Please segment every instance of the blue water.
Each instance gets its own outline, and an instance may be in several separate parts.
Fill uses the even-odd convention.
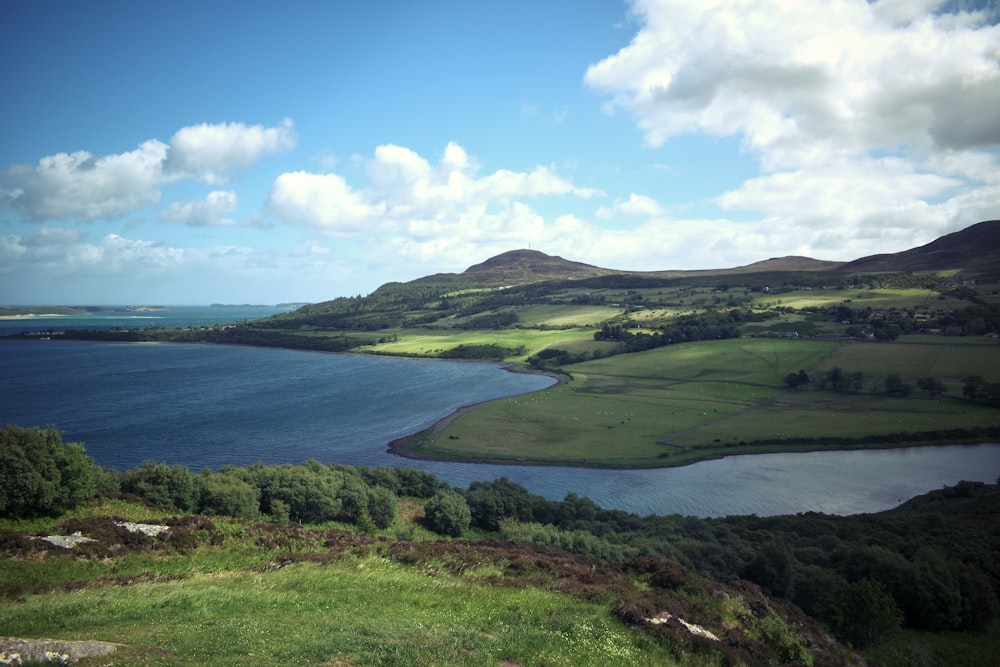
[[[125,469],[152,460],[183,464],[195,469],[254,463],[300,463],[310,458],[354,465],[420,467],[457,486],[504,476],[547,498],[560,499],[570,492],[589,497],[602,506],[642,514],[680,514],[702,516],[737,514],[775,515],[810,511],[845,514],[881,511],[915,495],[963,480],[994,482],[1000,474],[1000,445],[925,447],[907,449],[740,456],[678,468],[626,471],[414,461],[387,453],[390,440],[422,429],[466,404],[545,388],[553,381],[542,376],[511,373],[494,364],[385,358],[232,346],[98,343],[55,341],[0,341],[0,423],[58,426],[67,441],[84,442],[88,453],[103,466]]]
[[[206,306],[168,306],[169,310],[103,312],[80,315],[45,315],[22,317],[14,319],[0,319],[0,335],[27,331],[32,333],[51,330],[139,328],[159,327],[163,328],[211,326],[215,324],[224,324],[264,318],[277,314],[289,312],[291,308],[280,308],[268,306],[231,307],[221,308]]]

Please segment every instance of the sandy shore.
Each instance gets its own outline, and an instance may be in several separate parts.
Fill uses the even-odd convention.
[[[0,315],[0,320],[17,320],[37,318],[51,318],[66,317],[69,315],[57,313],[31,313],[27,314],[5,315]]]

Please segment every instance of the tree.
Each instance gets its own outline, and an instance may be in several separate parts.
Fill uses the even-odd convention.
[[[200,497],[199,510],[202,514],[231,516],[236,518],[249,519],[257,518],[260,514],[259,507],[259,491],[243,480],[229,473],[220,473],[216,474],[206,471],[199,476]]]
[[[869,579],[863,579],[855,582],[841,584],[828,593],[821,601],[819,608],[820,617],[830,628],[837,637],[858,649],[878,645],[901,627],[902,614],[892,597],[881,584]]]
[[[970,376],[963,379],[963,396],[972,400],[977,400],[982,387],[986,384],[985,380],[980,376]]]
[[[913,390],[912,385],[903,382],[901,378],[898,374],[891,374],[885,378],[884,383],[885,393],[890,396],[897,397],[905,397],[911,395]]]
[[[11,518],[16,518],[55,514],[74,507],[95,494],[94,467],[92,459],[86,455],[83,446],[77,443],[62,443],[62,433],[53,427],[29,429],[14,425],[9,425],[0,430],[0,493],[0,515]]]
[[[156,463],[147,461],[141,467],[127,471],[121,485],[123,491],[133,493],[161,506],[174,507],[186,511],[195,511],[198,506],[200,493],[194,476],[187,467],[180,465],[169,466],[163,462]]]
[[[429,529],[440,534],[456,537],[461,536],[471,525],[471,514],[468,505],[463,497],[453,490],[440,490],[425,505],[425,512],[426,522]]]
[[[396,515],[397,507],[397,499],[394,493],[385,487],[379,486],[375,486],[369,490],[368,507],[368,514],[377,528],[384,529],[391,525]]]
[[[947,390],[947,386],[943,382],[932,376],[919,379],[916,382],[918,388],[922,391],[926,392],[930,398],[938,398]]]
[[[794,577],[792,565],[793,558],[789,547],[785,544],[776,540],[772,540],[763,546],[759,554],[743,569],[741,576],[758,584],[767,594],[787,599],[791,599],[793,592]]]

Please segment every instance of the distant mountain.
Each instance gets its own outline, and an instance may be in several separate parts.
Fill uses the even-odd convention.
[[[819,260],[802,256],[786,256],[761,261],[727,270],[732,273],[750,273],[784,271],[810,272],[835,270],[843,266],[843,262]]]
[[[841,266],[838,270],[853,273],[932,271],[958,271],[965,277],[1000,276],[1000,219],[978,223],[960,231],[946,235],[925,245],[898,253],[874,255],[858,259]]]
[[[631,275],[666,278],[737,275],[757,273],[796,272],[882,273],[889,272],[957,271],[964,277],[1000,277],[1000,219],[976,224],[920,247],[897,253],[869,256],[849,262],[824,261],[802,256],[777,257],[734,268],[695,270],[626,271],[609,269],[567,260],[535,250],[516,250],[503,253],[470,267],[461,274],[439,274],[422,279],[431,282],[445,280],[495,285],[560,280],[571,280],[612,275]]]
[[[562,280],[594,277],[622,273],[622,272],[598,267],[578,262],[569,261],[557,256],[551,256],[536,250],[515,250],[500,254],[481,263],[470,267],[463,272],[462,276],[480,282],[508,281],[514,283],[520,283],[547,280]]]
[[[442,273],[425,276],[412,282],[419,284],[430,283],[437,284],[444,283],[501,286],[559,280],[570,280],[628,273],[628,272],[606,269],[549,255],[536,250],[520,249],[505,252],[470,267],[461,273]]]

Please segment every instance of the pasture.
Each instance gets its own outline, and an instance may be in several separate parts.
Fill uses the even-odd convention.
[[[769,339],[733,339],[677,345],[565,366],[573,381],[548,390],[484,404],[459,416],[441,431],[423,433],[410,440],[413,455],[472,460],[495,460],[602,467],[630,467],[678,465],[732,451],[739,443],[796,439],[851,438],[997,425],[998,409],[962,400],[959,379],[974,372],[991,381],[1000,380],[1000,346],[886,343],[848,343],[828,341]],[[821,372],[836,366],[848,372],[860,370],[867,376],[863,393],[836,393],[811,387],[789,392],[784,387],[785,376],[800,370]],[[870,391],[871,381],[894,372],[909,381],[932,374],[949,383],[950,395],[933,401],[916,394],[909,398],[894,398]]]
[[[868,378],[897,374],[905,381],[912,382],[917,379],[932,376],[949,384],[950,393],[961,395],[961,378],[977,375],[994,382],[1000,381],[1000,344],[969,344],[967,339],[937,337],[935,342],[923,337],[921,342],[897,342],[891,343],[857,342],[840,346],[817,366],[818,370],[827,370],[836,366],[847,372],[862,371]]]
[[[593,329],[554,329],[550,330],[532,329],[470,330],[416,328],[392,330],[388,339],[394,334],[397,339],[358,348],[358,352],[371,352],[396,355],[438,356],[443,352],[461,345],[495,345],[515,350],[524,345],[524,353],[510,360],[521,360],[547,347],[562,347],[575,341],[593,341]]]
[[[537,328],[542,327],[580,327],[584,328],[595,327],[600,327],[601,323],[620,314],[622,309],[604,305],[530,305],[517,308],[520,326]]]

